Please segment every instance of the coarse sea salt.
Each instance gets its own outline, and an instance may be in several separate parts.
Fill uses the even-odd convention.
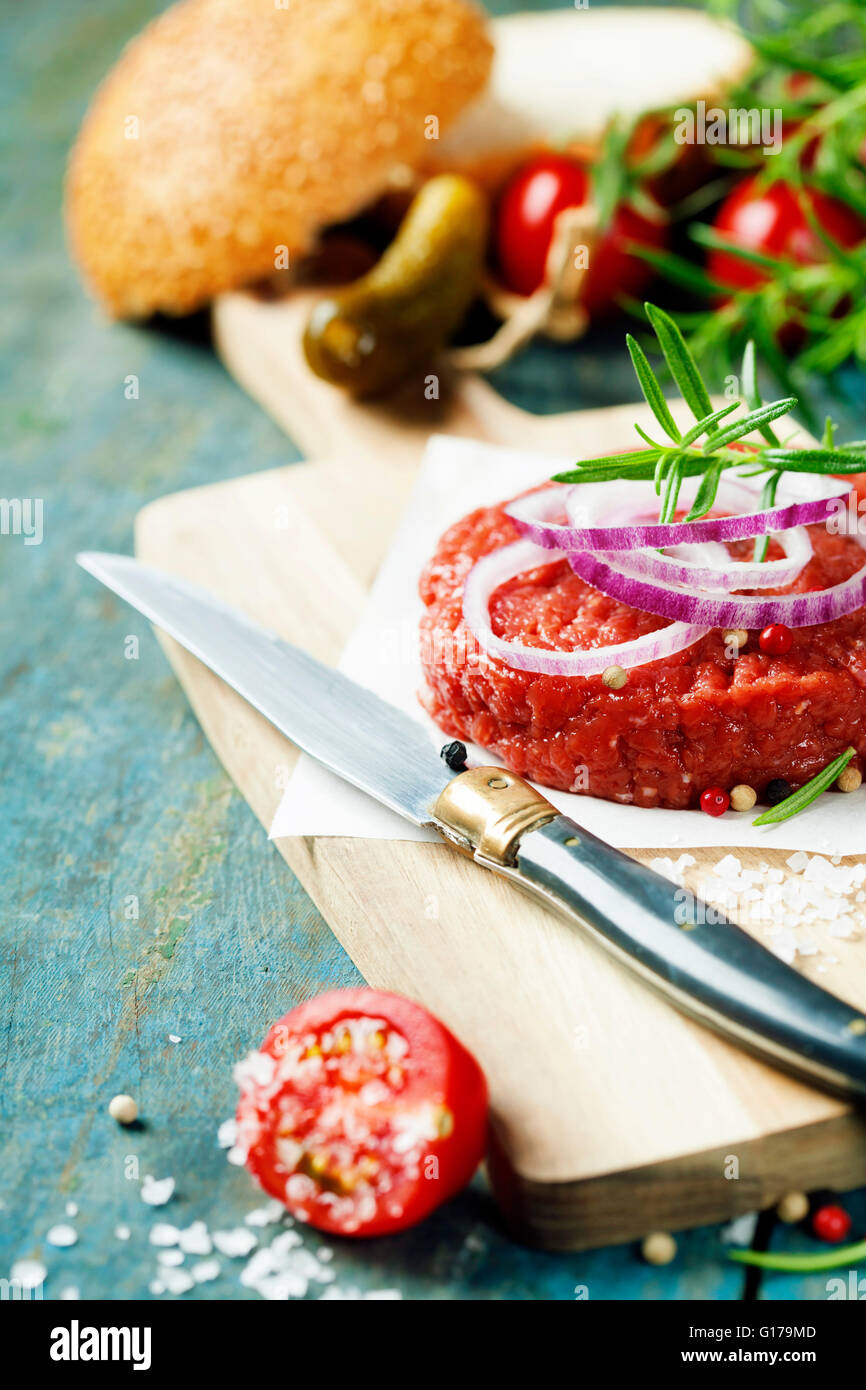
[[[215,1259],[203,1260],[198,1262],[190,1268],[190,1273],[196,1283],[210,1282],[218,1278],[221,1271],[221,1265],[219,1260]]]
[[[217,1140],[219,1147],[226,1149],[230,1148],[235,1144],[237,1133],[237,1122],[235,1118],[231,1117],[220,1124],[217,1133]]]
[[[762,862],[758,871],[745,868],[736,855],[728,853],[693,886],[697,894],[745,926],[762,927],[770,938],[769,947],[789,964],[798,957],[816,957],[814,968],[821,974],[838,961],[823,949],[811,933],[802,933],[801,928],[823,925],[828,935],[841,940],[857,940],[862,926],[862,914],[855,909],[866,902],[866,863],[844,864],[838,854],[831,858],[798,850],[786,859],[787,874]],[[665,855],[652,860],[652,868],[682,885],[687,855],[675,862]]]
[[[31,1290],[36,1288],[44,1282],[47,1273],[46,1268],[42,1262],[36,1259],[24,1258],[13,1263],[10,1272],[10,1279],[18,1282],[23,1289]]]
[[[183,1265],[185,1257],[181,1250],[173,1248],[160,1250],[157,1257],[158,1263],[163,1266],[169,1267]]]
[[[78,1237],[77,1231],[69,1224],[58,1224],[50,1228],[46,1236],[47,1243],[57,1248],[69,1247],[77,1243]]]
[[[231,1258],[244,1257],[258,1244],[258,1238],[249,1230],[243,1227],[239,1227],[232,1229],[212,1232],[212,1242],[219,1252]]]
[[[173,1176],[158,1180],[148,1173],[143,1179],[140,1192],[141,1200],[150,1206],[158,1206],[165,1205],[173,1196],[175,1189],[175,1181]]]
[[[149,1241],[151,1245],[163,1247],[173,1246],[177,1244],[180,1236],[180,1230],[175,1226],[165,1223],[156,1223],[151,1229],[149,1236]]]
[[[286,1212],[284,1205],[276,1199],[272,1200],[263,1206],[250,1211],[244,1218],[246,1224],[252,1227],[264,1227],[276,1223]]]
[[[187,1228],[178,1232],[178,1245],[183,1252],[190,1254],[206,1256],[211,1254],[213,1246],[211,1238],[206,1225],[204,1221],[199,1220],[194,1222]]]

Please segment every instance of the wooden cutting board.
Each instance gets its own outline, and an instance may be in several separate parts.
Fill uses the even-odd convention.
[[[418,998],[439,1015],[480,1058],[490,1081],[494,1122],[489,1171],[504,1214],[519,1237],[552,1249],[582,1249],[723,1219],[766,1205],[790,1190],[866,1183],[866,1122],[842,1103],[774,1072],[684,1018],[623,971],[578,931],[443,845],[320,838],[285,840],[277,845],[368,982]],[[298,348],[299,328],[308,309],[301,296],[276,304],[231,294],[215,307],[218,348],[232,372],[315,460],[171,496],[145,507],[137,519],[136,548],[142,559],[200,583],[328,662],[336,662],[405,503],[426,439],[435,429],[542,451],[600,453],[623,444],[646,412],[635,406],[536,418],[506,404],[477,376],[442,382],[439,400],[426,399],[419,379],[388,407],[356,404],[309,375]],[[166,638],[165,649],[215,750],[264,825],[269,826],[295,755],[291,745],[199,663]],[[831,985],[859,1007],[866,1007],[866,956],[853,943]],[[723,853],[696,850],[697,873]],[[785,854],[759,857],[784,870]],[[742,851],[742,862],[756,868],[758,856]]]

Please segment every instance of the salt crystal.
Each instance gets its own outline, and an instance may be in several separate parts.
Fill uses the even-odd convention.
[[[74,1202],[71,1201],[66,1204],[65,1212],[68,1217],[73,1218],[77,1216],[79,1212],[79,1206]]]
[[[268,1086],[273,1079],[276,1068],[276,1059],[267,1054],[255,1051],[250,1053],[243,1059],[237,1063],[233,1071],[234,1079],[240,1088],[244,1089],[249,1081],[259,1086]]]
[[[261,1297],[269,1301],[284,1301],[290,1298],[304,1298],[308,1290],[308,1281],[302,1276],[292,1271],[284,1271],[262,1279],[254,1286]]]
[[[169,1177],[159,1180],[148,1174],[143,1179],[140,1194],[142,1200],[147,1204],[153,1206],[165,1205],[173,1196],[175,1189],[175,1179]]]
[[[217,1278],[221,1271],[221,1266],[219,1261],[215,1259],[211,1259],[198,1262],[190,1268],[190,1273],[196,1283],[202,1283],[211,1281]]]
[[[62,1289],[59,1296],[62,1301],[76,1301],[80,1299],[80,1289],[76,1286],[68,1286]]]
[[[402,1299],[402,1293],[396,1289],[381,1289],[367,1292],[364,1296],[365,1301],[370,1301],[374,1300],[379,1301],[393,1301]]]
[[[161,1273],[164,1286],[167,1292],[174,1294],[183,1294],[194,1287],[194,1281],[189,1272],[182,1269],[163,1269]]]
[[[168,1267],[182,1265],[184,1261],[184,1255],[181,1250],[172,1248],[159,1251],[157,1258],[160,1265]]]
[[[295,1249],[302,1247],[302,1241],[300,1236],[294,1229],[280,1233],[271,1243],[268,1249],[272,1257],[280,1257]]]
[[[740,860],[735,856],[731,855],[727,855],[718,862],[715,867],[715,872],[719,877],[727,879],[739,876],[742,870],[742,866]]]
[[[129,1239],[131,1234],[131,1230],[129,1226],[121,1224],[115,1227],[114,1233],[116,1238],[120,1240],[125,1241]]]
[[[14,1262],[10,1271],[10,1279],[19,1282],[23,1289],[34,1289],[44,1282],[47,1272],[45,1267],[39,1260],[26,1258]]]
[[[770,933],[773,938],[773,943],[770,949],[787,964],[792,964],[797,954],[797,944],[795,935],[790,928],[782,927],[776,927]]]
[[[176,1226],[165,1223],[156,1223],[151,1229],[149,1237],[150,1244],[162,1247],[174,1246],[178,1243],[181,1232]]]
[[[221,1253],[232,1258],[245,1256],[256,1246],[258,1238],[250,1231],[242,1227],[229,1230],[212,1232],[213,1243]]]
[[[852,918],[843,916],[830,925],[829,930],[829,934],[831,937],[844,939],[856,937],[857,933],[856,927],[857,925]]]
[[[807,866],[809,861],[807,854],[802,851],[797,851],[786,860],[786,863],[793,873],[801,873]]]
[[[77,1231],[70,1225],[66,1224],[57,1224],[50,1229],[46,1236],[47,1243],[58,1248],[70,1247],[76,1243],[78,1239]]]
[[[243,1286],[255,1288],[265,1278],[273,1274],[276,1269],[276,1263],[269,1248],[266,1247],[257,1251],[247,1263],[240,1276],[240,1282]]]
[[[177,1035],[173,1034],[169,1034],[168,1037],[169,1042],[173,1044],[177,1044],[181,1042],[181,1037]]]
[[[162,1281],[158,1279],[153,1279],[148,1286],[150,1292],[155,1295],[159,1295],[163,1293],[165,1289],[165,1287]]]
[[[219,1147],[226,1149],[231,1148],[235,1143],[237,1132],[237,1120],[233,1117],[221,1123],[217,1132],[217,1140]]]
[[[276,1198],[265,1205],[249,1212],[245,1218],[245,1224],[254,1227],[263,1227],[275,1223],[285,1212],[285,1207]]]
[[[179,1231],[178,1242],[181,1250],[189,1254],[202,1255],[209,1255],[212,1250],[212,1243],[205,1221],[194,1221],[187,1229]]]
[[[244,1166],[247,1158],[247,1152],[242,1148],[235,1146],[230,1149],[227,1154],[227,1161],[234,1166]]]

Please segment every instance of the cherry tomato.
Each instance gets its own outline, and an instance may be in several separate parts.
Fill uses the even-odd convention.
[[[730,803],[730,797],[722,787],[714,786],[705,790],[700,796],[700,807],[703,812],[714,817],[719,817],[728,810]]]
[[[284,1203],[294,1215],[321,1230],[343,1235],[379,1235],[413,1226],[465,1185],[483,1156],[486,1141],[487,1089],[484,1075],[474,1058],[438,1020],[417,1004],[393,994],[366,989],[330,991],[295,1008],[271,1028],[260,1050],[239,1066],[238,1146],[246,1152],[246,1165],[264,1189]]]
[[[528,296],[543,283],[547,258],[557,215],[567,208],[583,206],[592,194],[587,169],[565,156],[549,154],[529,162],[510,179],[500,199],[495,231],[495,251],[502,277],[511,291]],[[616,209],[611,223],[594,247],[581,289],[581,300],[592,318],[601,318],[615,308],[619,295],[636,295],[651,278],[653,269],[627,249],[630,241],[660,248],[667,240],[667,227],[661,215],[656,223],[624,203]]]
[[[830,1243],[841,1243],[850,1233],[852,1222],[850,1215],[838,1205],[829,1204],[817,1209],[812,1218],[812,1228],[814,1233],[818,1238]]]
[[[766,627],[761,633],[759,639],[759,646],[764,653],[775,656],[782,656],[787,654],[791,649],[793,642],[793,635],[791,631],[786,625],[778,623]]]
[[[813,264],[828,260],[831,254],[810,224],[792,187],[780,181],[763,187],[758,175],[743,181],[728,195],[715,219],[714,228],[718,233],[744,249],[801,264]],[[866,224],[846,205],[815,190],[807,190],[805,196],[817,221],[829,237],[847,250],[866,239]],[[750,289],[767,282],[771,277],[770,271],[728,252],[711,250],[708,260],[708,269],[711,276],[723,285],[735,289]]]

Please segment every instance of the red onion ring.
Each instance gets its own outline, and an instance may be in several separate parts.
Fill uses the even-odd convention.
[[[788,503],[771,509],[685,522],[601,526],[554,523],[550,519],[566,510],[566,502],[582,513],[585,505],[591,515],[599,499],[598,488],[609,489],[609,484],[577,484],[572,491],[564,485],[544,489],[513,501],[505,509],[523,537],[543,547],[574,552],[586,550],[617,551],[650,547],[656,549],[706,541],[730,541],[773,533],[828,520],[831,502],[847,497],[851,489],[849,482],[836,486],[823,497]],[[647,502],[646,511],[657,500],[652,483],[629,483],[629,498]],[[757,494],[730,479],[727,486],[736,485],[754,502],[758,500]],[[578,495],[571,502],[571,491]],[[611,494],[606,491],[605,503]]]
[[[832,621],[853,611],[866,602],[866,564],[842,583],[817,592],[769,597],[738,595],[720,598],[705,590],[687,590],[656,581],[650,583],[626,572],[624,567],[610,563],[610,559],[584,552],[569,555],[569,561],[575,573],[598,590],[630,606],[674,621],[705,624],[710,627],[755,629],[778,623],[791,627],[812,626]]]
[[[696,588],[728,593],[736,590],[782,588],[794,582],[805,567],[814,552],[806,528],[797,527],[773,537],[785,549],[785,560],[758,562],[733,561],[722,546],[726,561],[717,566],[708,566],[650,550],[622,552],[598,552],[598,557],[620,572],[664,584],[679,585],[691,590]],[[689,547],[699,551],[704,547]]]
[[[485,652],[513,668],[548,675],[569,677],[598,675],[613,664],[625,669],[646,664],[681,651],[703,637],[709,628],[678,622],[630,641],[603,647],[565,652],[547,650],[500,638],[493,633],[490,623],[490,601],[496,590],[510,579],[566,557],[529,541],[519,541],[494,551],[478,560],[466,579],[463,598],[463,615],[467,626]]]

